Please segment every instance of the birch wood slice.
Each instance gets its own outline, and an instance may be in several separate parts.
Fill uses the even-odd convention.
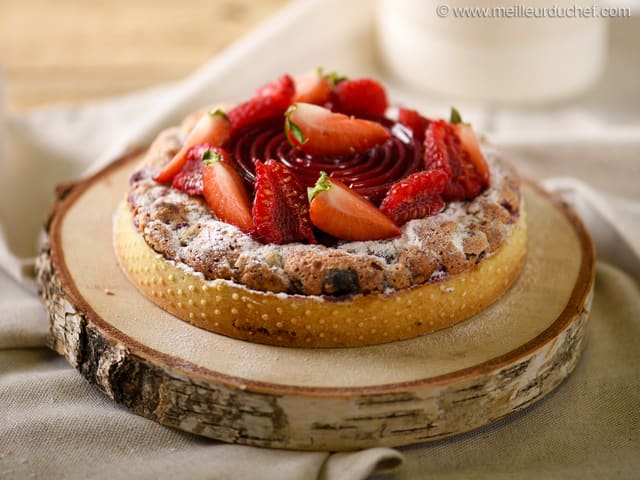
[[[50,345],[113,400],[159,423],[223,441],[269,447],[312,450],[349,450],[381,445],[397,446],[439,439],[474,429],[532,404],[557,387],[575,367],[582,348],[592,293],[594,256],[590,238],[570,209],[531,183],[524,186],[529,225],[528,258],[520,279],[499,301],[472,318],[453,327],[415,339],[370,347],[335,349],[296,349],[247,343],[202,330],[176,318],[147,300],[129,283],[119,267],[112,249],[112,219],[126,188],[128,175],[137,159],[132,157],[118,161],[88,180],[59,192],[62,198],[55,207],[37,268],[41,294],[50,317]]]

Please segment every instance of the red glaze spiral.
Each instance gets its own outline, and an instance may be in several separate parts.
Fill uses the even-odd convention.
[[[409,130],[402,125],[385,118],[375,119],[391,131],[391,137],[383,144],[360,153],[341,157],[320,157],[308,155],[296,149],[286,140],[281,121],[259,124],[240,131],[231,139],[227,147],[235,166],[246,181],[252,185],[255,180],[255,171],[254,162],[273,159],[286,165],[297,177],[304,186],[313,186],[319,177],[321,171],[325,171],[376,204],[380,203],[393,183],[422,168],[422,145],[413,139]]]

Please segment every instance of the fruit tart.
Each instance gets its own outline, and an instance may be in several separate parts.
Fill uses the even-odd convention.
[[[526,222],[518,175],[495,148],[480,144],[471,126],[453,109],[449,119],[428,118],[409,108],[389,108],[385,87],[371,78],[347,78],[319,70],[295,77],[284,75],[257,89],[252,96],[240,104],[214,106],[189,115],[181,125],[161,131],[130,178],[129,190],[114,220],[114,243],[119,262],[133,284],[153,302],[180,319],[207,330],[242,340],[275,345],[303,347],[340,347],[368,345],[412,338],[464,321],[499,298],[519,276],[526,254]]]

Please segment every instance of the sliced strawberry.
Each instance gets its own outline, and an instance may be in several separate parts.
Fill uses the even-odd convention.
[[[173,158],[154,179],[161,183],[166,183],[171,182],[174,178],[183,168],[187,159],[186,156],[191,147],[201,144],[208,144],[211,146],[222,146],[229,138],[230,130],[229,119],[225,113],[220,110],[212,112],[208,112],[203,115],[188,135],[183,145]]]
[[[325,156],[341,156],[358,153],[383,143],[390,138],[390,132],[378,123],[366,120],[349,117],[343,114],[334,113],[325,108],[307,103],[296,103],[289,108],[286,113],[285,128],[286,135],[291,144],[307,154]]]
[[[232,134],[245,127],[264,120],[281,116],[291,104],[295,93],[295,85],[293,80],[288,74],[283,76],[259,88],[251,99],[237,106],[227,113],[231,123],[231,134]]]
[[[485,187],[489,185],[489,179],[490,175],[488,166],[481,151],[480,146],[475,133],[470,125],[462,123],[459,123],[452,126],[457,132],[457,133],[463,147],[469,155],[469,159],[474,167],[480,179],[482,185]]]
[[[465,200],[473,198],[489,185],[489,170],[480,150],[475,135],[469,126],[461,123],[448,123],[443,120],[439,120],[430,123],[426,131],[424,144],[425,148],[424,158],[426,170],[440,169],[447,173],[450,179],[442,194],[443,198],[448,201],[457,200]],[[451,119],[456,120],[453,114]]]
[[[450,125],[443,120],[439,120],[431,122],[425,133],[424,148],[425,148],[424,157],[424,165],[426,170],[435,169],[440,169],[444,171],[451,177],[452,171],[450,156],[458,156],[461,149],[459,140]]]
[[[335,87],[333,98],[333,109],[334,111],[356,116],[383,116],[388,106],[387,96],[384,87],[376,81],[368,78],[360,79],[349,79],[341,81]]]
[[[205,152],[213,148],[213,145],[205,143],[192,146],[187,152],[185,156],[185,163],[181,171],[173,178],[172,187],[176,189],[192,195],[201,195],[203,192],[203,174],[204,168],[202,159]]]
[[[413,138],[420,142],[424,141],[426,129],[430,125],[431,120],[423,116],[415,110],[399,108],[398,121],[409,128],[413,134]]]
[[[319,105],[324,105],[330,99],[334,85],[331,74],[325,76],[320,68],[316,70],[294,77],[295,87],[295,94],[293,99],[293,103],[298,102],[309,103]]]
[[[264,163],[256,162],[255,198],[252,213],[257,232],[266,242],[278,244],[300,241],[316,242],[309,218],[309,208],[304,190],[295,177],[287,167],[273,160],[268,160]]]
[[[232,166],[227,159],[228,154],[221,148],[213,148],[204,152],[202,157],[203,169],[203,191],[205,199],[216,216],[222,221],[236,226],[245,233],[251,233],[254,229],[250,203],[250,198],[242,179]]]
[[[313,224],[322,231],[341,239],[353,241],[378,240],[399,236],[401,231],[394,223],[372,204],[363,197],[339,181],[330,177],[323,172],[313,188],[307,189],[310,201],[310,217]]]
[[[412,219],[422,218],[440,213],[444,208],[445,204],[441,195],[448,182],[449,178],[447,174],[441,170],[428,170],[414,173],[392,185],[389,191],[380,206],[380,210],[396,224],[400,226]]]

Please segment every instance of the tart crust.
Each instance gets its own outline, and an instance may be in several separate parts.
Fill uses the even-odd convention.
[[[129,209],[124,202],[115,219],[115,249],[120,263],[129,278],[146,296],[163,309],[201,328],[235,338],[272,345],[303,347],[349,347],[375,344],[411,338],[449,326],[468,318],[498,299],[518,277],[525,260],[527,239],[525,214],[523,207],[508,237],[494,253],[480,262],[471,270],[437,281],[387,293],[353,295],[344,297],[310,296],[258,291],[225,279],[206,280],[204,276],[181,264],[167,260],[149,246],[134,225]]]

